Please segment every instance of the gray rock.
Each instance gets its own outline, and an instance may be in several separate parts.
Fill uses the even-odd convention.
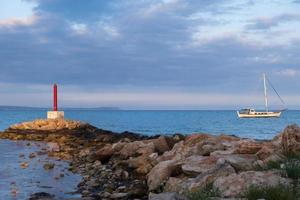
[[[113,199],[119,199],[124,198],[128,196],[128,193],[112,193],[114,194],[110,195],[110,198]]]
[[[165,192],[167,193],[162,193],[158,194],[150,193],[148,199],[151,200],[186,200],[188,199],[174,192]]]
[[[213,184],[214,189],[220,191],[222,197],[228,197],[233,198],[240,197],[240,195],[244,193],[250,186],[254,185],[259,186],[263,185],[264,186],[275,186],[281,184],[287,185],[291,182],[289,179],[281,177],[274,171],[263,171],[265,172],[257,171],[246,171],[248,172],[243,172],[239,174],[232,174],[228,176],[224,177],[221,177],[217,178]]]

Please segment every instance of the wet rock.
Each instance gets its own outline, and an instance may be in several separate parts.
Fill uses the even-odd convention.
[[[53,142],[48,142],[47,145],[47,147],[49,151],[58,152],[60,151],[60,147],[57,143]]]
[[[38,192],[40,193],[35,193],[31,195],[30,194],[29,200],[54,200],[55,195],[52,195],[48,193],[44,192]]]
[[[36,157],[36,153],[31,153],[29,156],[30,160],[31,159]]]
[[[45,163],[43,166],[44,169],[46,170],[50,170],[54,168],[55,164],[53,163]]]
[[[20,165],[20,167],[23,169],[25,169],[30,165],[26,162],[22,162]]]
[[[240,197],[247,189],[248,188],[253,185],[262,186],[275,186],[279,184],[284,184],[286,185],[290,183],[290,180],[286,178],[283,178],[275,172],[269,171],[262,172],[258,171],[259,172],[253,171],[246,171],[248,172],[243,172],[239,174],[232,174],[228,176],[224,177],[221,177],[217,178],[213,184],[213,186],[216,190],[220,191],[222,197]]]

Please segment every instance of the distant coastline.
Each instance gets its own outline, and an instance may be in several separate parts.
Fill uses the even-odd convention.
[[[15,111],[19,111],[17,110],[23,111],[40,110],[50,110],[53,108],[38,107],[20,106],[0,106],[0,110]],[[79,108],[65,107],[67,108],[62,107],[61,110],[93,110],[106,110],[110,111],[117,110],[122,110],[118,107],[103,107],[85,108]]]

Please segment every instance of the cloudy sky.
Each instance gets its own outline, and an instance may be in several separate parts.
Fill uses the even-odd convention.
[[[106,0],[0,0],[0,105],[51,106],[52,83],[57,82],[60,86],[60,106],[79,107],[118,106],[123,108],[136,109],[231,109],[253,105],[258,107],[262,106],[262,73],[266,73],[290,109],[300,108],[300,0]],[[274,98],[270,98],[275,107],[280,103]]]

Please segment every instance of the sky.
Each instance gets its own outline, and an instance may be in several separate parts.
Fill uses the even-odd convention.
[[[61,107],[97,107],[114,106],[126,109],[236,109],[246,106],[263,107],[263,96],[262,73],[266,73],[289,109],[300,109],[300,0],[112,0],[106,1],[90,0],[0,0],[0,105],[51,107],[52,103],[52,83],[59,83],[59,101]],[[277,108],[281,106],[270,87],[269,93],[271,107]]]

